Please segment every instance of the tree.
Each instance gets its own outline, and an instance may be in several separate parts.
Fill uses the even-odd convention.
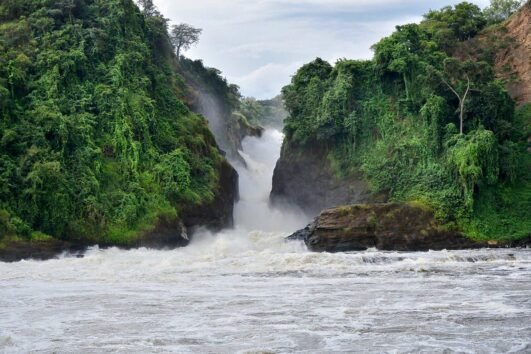
[[[160,15],[160,14],[153,2],[153,0],[138,0],[138,3],[142,9],[143,13],[147,16],[156,16]]]
[[[464,61],[454,58],[446,58],[443,64],[444,69],[441,71],[434,70],[433,73],[458,99],[459,103],[458,112],[459,110],[460,132],[461,136],[464,131],[464,125],[465,105],[469,96],[472,91],[479,91],[479,84],[484,81],[486,77],[492,77],[492,72],[491,67],[485,62],[475,62],[470,60]]]
[[[454,37],[461,41],[467,40],[473,37],[486,26],[486,21],[481,9],[475,5],[467,2],[463,2],[454,6],[453,8],[449,6],[437,11],[434,10],[429,12],[425,17],[428,23],[431,23],[431,26],[438,29],[445,30],[449,29],[452,33]]]
[[[176,51],[177,58],[179,59],[182,50],[188,50],[191,46],[199,41],[199,37],[202,32],[202,29],[196,28],[190,25],[182,23],[183,24],[175,25],[172,28],[170,36],[171,41]]]
[[[490,23],[496,23],[504,21],[508,18],[519,9],[522,5],[523,1],[517,0],[491,0],[490,5],[484,11],[485,16]]]
[[[410,100],[410,77],[421,59],[427,57],[421,51],[424,34],[421,30],[420,26],[416,24],[410,24],[396,27],[396,32],[373,46],[375,53],[375,59],[378,66],[387,71],[397,73],[403,77],[406,98]]]

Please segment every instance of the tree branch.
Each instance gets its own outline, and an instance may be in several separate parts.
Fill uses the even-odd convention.
[[[459,100],[460,101],[461,101],[461,97],[453,87],[442,77],[441,78],[442,82],[456,95]]]

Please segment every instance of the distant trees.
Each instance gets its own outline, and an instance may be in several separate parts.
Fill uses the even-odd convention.
[[[467,2],[463,2],[453,6],[455,7],[447,6],[440,10],[433,10],[426,14],[425,17],[426,21],[432,26],[443,32],[447,32],[455,38],[460,41],[468,40],[474,36],[485,27],[486,21],[481,9],[476,5]]]
[[[170,35],[170,40],[176,51],[177,58],[180,58],[181,52],[184,50],[188,50],[193,45],[197,43],[202,32],[202,29],[193,27],[193,26],[183,23],[173,26]]]
[[[505,20],[518,10],[522,5],[524,1],[518,0],[491,0],[490,5],[484,11],[485,16],[490,23],[496,23],[501,22]]]
[[[153,2],[153,0],[138,0],[138,3],[141,8],[143,12],[146,16],[156,16],[160,15],[160,14]]]

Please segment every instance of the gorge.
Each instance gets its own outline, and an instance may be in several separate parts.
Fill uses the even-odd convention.
[[[175,53],[167,20],[150,1],[112,0],[73,0],[70,7],[58,0],[6,0],[0,2],[0,218],[0,352],[181,353],[496,352],[528,353],[531,349],[531,249],[531,182],[529,71],[531,24],[531,1],[502,21],[492,22],[487,12],[469,2],[430,11],[421,22],[402,26],[375,45],[373,60],[339,60],[333,65],[319,58],[299,68],[281,94],[270,101],[247,98],[216,69]]]

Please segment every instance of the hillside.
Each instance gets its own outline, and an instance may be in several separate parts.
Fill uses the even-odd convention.
[[[472,39],[463,43],[454,54],[462,58],[473,57],[477,59],[487,60],[493,65],[497,78],[501,79],[505,84],[509,93],[518,105],[522,105],[531,101],[531,2],[527,2],[516,14],[503,23],[489,27]]]
[[[184,78],[187,85],[187,103],[193,111],[204,116],[208,121],[209,127],[215,136],[218,144],[229,159],[243,161],[239,155],[243,139],[248,136],[259,136],[263,133],[259,121],[250,122],[254,113],[241,110],[246,101],[242,99],[238,86],[231,84],[222,76],[220,71],[214,68],[205,67],[201,60],[192,60],[181,57],[177,70]]]
[[[528,96],[529,64],[528,46],[530,13],[528,4],[504,23],[487,27],[487,18],[478,7],[468,2],[427,13],[421,23],[398,26],[393,34],[374,45],[374,59],[369,61],[341,60],[333,65],[318,59],[300,68],[283,92],[289,115],[285,122],[286,139],[274,176],[272,200],[293,202],[310,212],[343,204],[381,202],[416,203],[433,210],[438,221],[447,229],[458,230],[475,239],[519,239],[531,235],[529,212],[531,205],[531,156],[528,151],[528,139],[531,123],[531,107]],[[505,31],[507,36],[491,36]]]
[[[231,224],[233,203],[237,193],[237,175],[220,152],[206,120],[187,108],[187,94],[190,89],[177,71],[179,66],[168,37],[166,21],[160,14],[143,14],[131,0],[76,0],[66,7],[62,1],[8,0],[0,3],[0,241],[4,247],[8,241],[38,241],[54,239],[89,244],[128,245],[157,243],[176,244],[187,242],[186,228],[200,224],[218,228]]]

